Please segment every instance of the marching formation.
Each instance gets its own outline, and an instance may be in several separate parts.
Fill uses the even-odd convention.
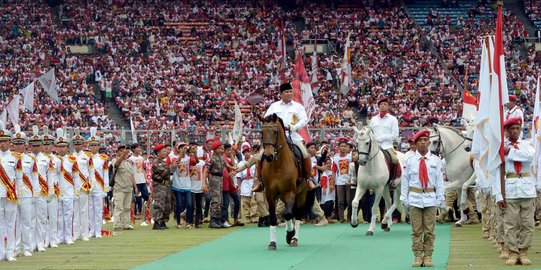
[[[31,256],[34,251],[45,252],[47,248],[56,248],[60,244],[73,245],[76,240],[89,241],[91,237],[101,238],[104,203],[104,198],[109,188],[109,159],[107,155],[98,153],[100,143],[96,133],[96,129],[92,127],[90,136],[87,140],[77,133],[73,138],[66,137],[62,129],[56,130],[56,138],[49,134],[47,129],[43,129],[43,135],[39,135],[38,127],[34,126],[31,134],[24,134],[16,124],[13,133],[5,128],[4,123],[0,123],[0,230],[7,245],[0,245],[0,259],[12,262],[20,255]],[[74,153],[68,153],[70,141],[73,145]],[[86,141],[89,152],[81,150]]]

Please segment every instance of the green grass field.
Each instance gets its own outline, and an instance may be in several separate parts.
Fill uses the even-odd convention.
[[[172,222],[169,225],[171,229],[163,231],[152,231],[150,227],[142,227],[136,226],[136,231],[123,231],[120,235],[98,239],[92,239],[88,242],[77,241],[75,245],[71,246],[62,245],[56,249],[49,249],[44,253],[34,253],[34,257],[18,257],[18,262],[10,263],[4,261],[0,262],[0,269],[4,270],[29,269],[127,269],[160,259],[183,250],[200,245],[201,243],[220,238],[229,233],[244,228],[238,228],[214,230],[205,228],[201,229],[175,229]],[[498,254],[487,241],[482,239],[480,225],[474,225],[461,228],[451,228],[451,241],[447,269],[511,269],[505,266],[504,261],[499,259]],[[537,229],[530,255],[534,265],[527,269],[541,269],[541,230]],[[345,227],[338,230],[330,228],[329,232],[336,231],[347,231],[351,229],[348,224],[333,224],[333,226]],[[252,239],[256,241],[266,241],[268,234],[267,228],[261,228],[261,239]],[[361,258],[364,252],[359,252],[357,258],[349,258],[355,260],[385,259],[383,251],[380,258]],[[364,229],[358,228],[353,233],[360,239],[364,238]],[[373,240],[383,233],[378,229],[375,234]],[[281,250],[287,248],[284,243],[279,243]],[[515,269],[526,269],[522,266],[514,266]],[[107,224],[106,229],[110,229],[112,224]],[[400,268],[411,263],[407,261]],[[267,243],[261,243],[263,249]],[[246,255],[239,254],[239,259]],[[360,241],[359,250],[363,248]]]

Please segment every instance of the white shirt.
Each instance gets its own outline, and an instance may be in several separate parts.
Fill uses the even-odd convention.
[[[252,167],[246,169],[241,172],[237,173],[236,178],[237,178],[241,179],[240,194],[242,196],[252,196],[253,179],[255,175],[255,170],[256,166],[250,166]],[[240,167],[245,164],[244,160],[237,165]]]
[[[58,181],[60,192],[60,197],[73,198],[74,195],[79,195],[80,191],[79,189],[75,189],[75,185],[79,180],[79,172],[77,162],[77,158],[71,154],[69,155],[59,156],[61,163],[60,169],[58,173]],[[71,177],[73,184],[72,184],[67,181],[68,177]]]
[[[143,163],[144,160],[142,156],[132,156],[128,159],[132,162],[134,173],[135,184],[141,184],[146,183],[145,170],[144,172]]]
[[[414,188],[421,189],[422,187],[419,177],[419,168],[422,156],[417,150],[414,155],[405,161],[405,170],[402,175],[402,182],[400,199],[403,204],[420,208],[423,208],[439,206],[443,206],[445,202],[444,193],[444,187],[443,164],[440,158],[428,152],[425,156],[426,157],[425,161],[428,172],[429,180],[427,188],[434,188],[436,192],[426,192],[424,193],[410,192],[410,188]]]
[[[35,157],[37,166],[38,180],[38,185],[34,189],[34,196],[38,197],[43,195],[41,193],[42,187],[40,182],[40,178],[49,189],[47,194],[43,196],[53,195],[54,190],[50,190],[47,179],[54,173],[54,167],[52,161],[49,157],[44,154],[40,152]],[[33,155],[35,154],[30,154]]]
[[[191,175],[191,192],[194,193],[202,193],[202,184],[204,180],[203,178],[204,176],[204,172],[205,166],[206,164],[204,160],[200,159],[198,163],[194,166],[192,166]]]
[[[15,186],[15,189],[17,189],[17,179],[23,176],[21,170],[17,170],[17,165],[20,161],[20,158],[15,155],[9,150],[4,152],[0,150],[0,165],[3,169],[7,175],[11,184]],[[7,198],[7,191],[4,185],[0,181],[0,198]]]
[[[399,128],[397,118],[389,113],[388,113],[382,118],[378,115],[373,117],[370,122],[370,127],[374,133],[375,136],[381,148],[385,150],[393,148],[393,143],[398,139],[399,133]]]
[[[79,174],[78,181],[75,182],[75,186],[76,190],[81,190],[82,192],[83,181],[83,177],[90,184],[91,184],[95,181],[94,177],[94,168],[92,164],[92,159],[93,155],[89,152],[88,152],[81,150],[81,151],[73,153],[73,154],[77,159]]]
[[[349,153],[342,157],[340,154],[335,155],[332,159],[332,172],[336,172],[335,179],[335,185],[344,185],[348,182],[350,181],[349,169],[349,165],[352,161],[351,153]]]
[[[335,197],[335,190],[331,191],[329,182],[331,176],[333,172],[329,170],[324,172],[323,172],[320,180],[322,188],[322,193],[321,204],[323,204],[327,202],[328,201],[334,201]]]
[[[17,196],[20,198],[24,198],[33,197],[38,194],[34,194],[34,190],[37,185],[39,185],[37,171],[37,167],[35,163],[35,159],[31,156],[27,154],[23,153],[21,161],[22,161],[22,170],[23,176],[18,180],[17,185]]]
[[[505,158],[505,173],[517,173],[514,166],[514,162],[518,161],[522,163],[522,168],[520,174],[529,173],[529,169],[534,158],[535,152],[532,142],[518,139],[518,149],[515,149],[507,139],[504,144],[511,148]],[[505,178],[505,193],[506,199],[533,198],[537,197],[536,190],[536,179],[534,177],[528,176],[529,177],[515,178]],[[501,188],[499,180],[497,181],[491,181],[493,194],[496,198],[496,202],[502,201],[503,197],[501,193]]]
[[[98,153],[93,155],[94,178],[95,182],[92,183],[91,194],[94,196],[105,196],[109,189],[109,158],[107,155]],[[97,180],[99,176],[103,181],[103,188]]]
[[[299,130],[305,127],[308,123],[308,119],[307,114],[304,108],[300,103],[293,101],[287,104],[282,101],[278,101],[271,104],[264,116],[266,117],[275,113],[281,118],[286,128],[293,124],[296,130]],[[297,133],[299,132],[295,131],[291,133],[291,138],[293,142],[301,141],[304,139]]]

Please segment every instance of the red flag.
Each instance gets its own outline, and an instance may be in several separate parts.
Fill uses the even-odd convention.
[[[304,90],[311,93],[310,80],[306,71],[303,60],[301,52],[297,50],[296,56],[295,75],[295,79],[292,83],[294,98],[293,96],[293,100],[303,105],[307,113],[309,119],[310,119],[313,108],[314,103],[309,103],[313,105],[311,105],[307,109],[307,104],[303,100],[303,88],[307,87],[310,89]],[[311,142],[310,137],[307,126],[298,131],[298,132],[306,143]]]

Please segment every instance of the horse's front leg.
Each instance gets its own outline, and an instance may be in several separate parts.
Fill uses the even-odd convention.
[[[358,226],[358,213],[359,203],[362,197],[366,191],[363,187],[362,189],[360,182],[358,180],[355,196],[352,201],[352,206],[351,221],[351,226],[355,228],[356,227]]]
[[[460,220],[455,223],[456,228],[457,227],[461,227],[468,219],[467,214],[465,214],[464,210],[469,207],[467,205],[468,200],[467,195],[468,197],[467,188],[474,184],[476,179],[476,175],[472,173],[472,176],[463,184],[461,188],[458,192],[458,197],[461,217]],[[474,208],[469,210],[474,211]],[[476,206],[471,206],[474,207]]]
[[[383,194],[384,186],[381,186],[374,190],[375,194],[375,198],[374,203],[371,210],[372,215],[371,222],[369,228],[366,233],[367,236],[372,236],[376,224],[377,214],[379,210],[379,203],[381,199]]]
[[[286,221],[286,242],[292,246],[296,246],[297,242],[297,240],[295,236],[296,235],[296,231],[293,224],[293,218],[294,216],[293,209],[295,202],[295,194],[293,191],[289,191],[291,192],[286,193],[284,197],[285,209],[284,218]],[[300,226],[300,219],[299,221],[298,220]]]
[[[277,235],[276,230],[277,232],[276,224],[277,226],[276,209],[276,198],[273,196],[269,196],[269,194],[267,194],[268,207],[269,213],[269,218],[270,242],[268,246],[268,250],[276,250],[277,246],[276,244],[277,242]]]
[[[391,227],[393,222],[392,219],[392,214],[396,208],[396,205],[393,203],[391,201],[389,186],[387,184],[384,188],[383,196],[385,203],[385,207],[388,209],[381,221],[381,228],[385,231],[390,231],[390,227]]]

